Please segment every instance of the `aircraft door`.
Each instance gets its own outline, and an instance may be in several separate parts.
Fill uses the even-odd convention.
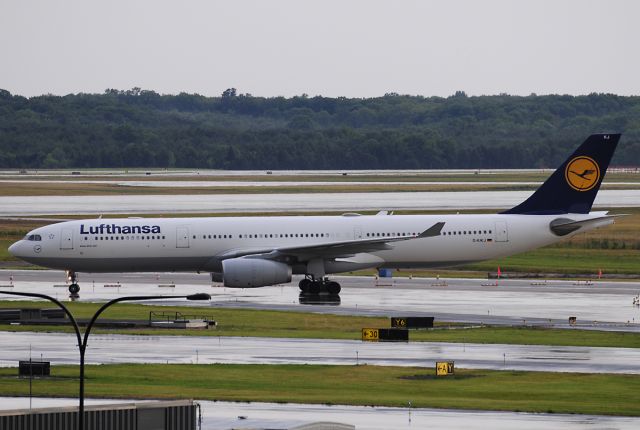
[[[362,239],[362,228],[359,226],[355,227],[354,228],[354,240],[357,240]]]
[[[60,249],[63,250],[70,250],[74,249],[73,238],[73,230],[69,228],[64,228],[61,233],[60,240]]]
[[[508,232],[507,225],[505,221],[499,221],[495,222],[495,241],[498,242],[508,242]]]
[[[189,230],[188,226],[178,226],[176,232],[176,247],[179,248],[189,248],[190,244],[189,243]]]

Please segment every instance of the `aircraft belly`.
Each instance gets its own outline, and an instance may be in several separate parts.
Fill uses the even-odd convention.
[[[72,270],[80,272],[106,272],[117,271],[121,272],[154,271],[199,271],[208,261],[210,257],[111,257],[89,258],[75,258],[33,257],[28,259],[29,262],[38,265],[51,268],[65,270]]]

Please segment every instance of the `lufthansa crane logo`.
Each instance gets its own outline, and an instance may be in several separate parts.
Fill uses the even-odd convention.
[[[578,156],[571,160],[567,165],[565,172],[565,177],[568,184],[574,189],[578,191],[588,191],[595,187],[600,177],[600,170],[598,165],[592,158],[584,156]]]

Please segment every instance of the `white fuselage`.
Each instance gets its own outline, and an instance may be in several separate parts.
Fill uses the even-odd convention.
[[[267,252],[281,248],[387,237],[416,236],[436,223],[445,222],[441,234],[435,237],[415,238],[390,243],[389,249],[333,256],[324,260],[324,273],[336,273],[370,267],[401,268],[441,267],[484,260],[511,255],[550,244],[575,234],[559,237],[550,230],[549,225],[559,215],[465,214],[461,215],[290,216],[286,217],[147,218],[89,219],[57,223],[33,230],[27,237],[11,246],[10,252],[20,258],[42,266],[79,272],[138,271],[198,271],[221,272],[224,256],[239,252]],[[577,221],[595,218],[603,213],[562,215]],[[291,265],[294,273],[308,273],[306,264],[299,264],[294,261]],[[578,232],[612,223],[608,219],[579,229]]]

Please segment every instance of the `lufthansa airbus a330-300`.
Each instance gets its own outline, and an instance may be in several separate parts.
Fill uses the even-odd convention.
[[[591,212],[591,208],[619,139],[620,134],[593,134],[527,199],[513,208],[497,214],[419,215],[369,215],[261,217],[153,218],[89,219],[62,222],[35,229],[8,248],[11,254],[33,264],[66,271],[72,295],[78,293],[77,272],[137,272],[184,271],[211,272],[212,280],[224,283],[226,287],[251,288],[290,282],[293,273],[305,275],[298,285],[304,293],[340,293],[341,286],[325,275],[370,268],[424,268],[443,267],[502,257],[548,245],[576,234],[613,223],[614,217],[606,212]]]

